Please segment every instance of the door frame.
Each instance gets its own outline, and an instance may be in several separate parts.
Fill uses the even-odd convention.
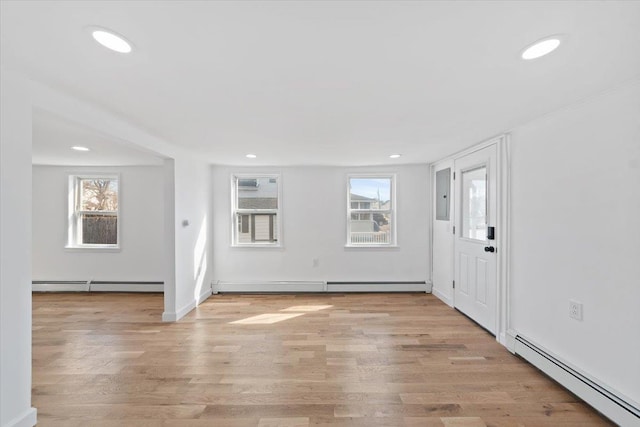
[[[497,289],[496,314],[496,340],[508,348],[512,348],[514,334],[511,331],[510,320],[511,316],[510,299],[510,264],[509,260],[510,254],[510,154],[510,135],[506,133],[491,138],[431,163],[430,168],[431,188],[435,181],[435,165],[441,162],[453,160],[455,166],[455,160],[495,144],[497,153],[497,162],[496,169],[497,179],[496,245],[497,249],[496,256],[496,285]],[[430,223],[430,258],[432,267],[434,256],[433,229],[435,218],[433,214]],[[432,190],[429,200],[430,213],[434,211],[434,195]],[[451,215],[455,219],[455,203],[451,203]],[[453,201],[457,196],[453,185],[451,191]],[[453,283],[451,285],[452,304],[455,304],[454,300]],[[456,253],[451,253],[453,258]],[[451,234],[452,240],[455,235]]]

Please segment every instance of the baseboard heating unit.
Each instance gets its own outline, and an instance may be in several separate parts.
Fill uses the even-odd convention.
[[[32,281],[32,291],[35,292],[164,292],[164,282],[160,281],[107,281],[90,280],[86,281]]]
[[[287,293],[310,292],[315,293],[322,292],[326,292],[326,282],[322,281],[218,281],[213,286],[213,293]]]
[[[636,403],[632,403],[628,398],[610,390],[589,377],[563,362],[545,350],[519,335],[515,339],[515,353],[529,362],[579,397],[605,416],[621,426],[627,427],[640,426],[640,409]]]
[[[328,292],[430,292],[431,285],[424,281],[400,281],[396,282],[388,281],[380,282],[364,281],[360,282],[344,281],[331,281],[327,282],[323,281],[218,281],[213,286],[213,293],[285,293],[290,292],[294,293],[303,292],[319,293]]]
[[[430,292],[430,286],[427,286],[427,281],[364,281],[360,282],[356,281],[331,281],[327,283],[327,291],[330,292]]]

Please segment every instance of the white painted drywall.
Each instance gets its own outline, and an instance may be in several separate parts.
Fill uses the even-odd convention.
[[[433,254],[432,281],[433,285],[432,292],[442,300],[452,306],[453,304],[453,290],[452,285],[454,278],[454,243],[453,226],[454,222],[453,201],[453,174],[454,164],[453,160],[444,160],[433,165],[431,178],[432,180],[432,189],[431,196],[433,200],[432,207],[432,250]],[[449,206],[449,220],[437,220],[435,217],[436,208],[435,203],[435,173],[446,168],[451,168],[450,181]]]
[[[247,168],[222,166],[213,166],[213,268],[215,280],[236,281],[326,280],[331,281],[426,281],[429,274],[428,234],[429,222],[428,202],[429,186],[429,168],[425,165],[405,165],[407,166],[363,168],[323,167]],[[282,248],[243,248],[231,247],[230,177],[232,173],[281,173],[282,187]],[[398,248],[346,248],[346,205],[347,173],[396,173]],[[314,268],[313,259],[318,259],[318,266]]]
[[[210,295],[212,274],[211,267],[211,234],[209,230],[211,201],[212,195],[211,191],[210,164],[194,156],[185,154],[174,159],[175,197],[175,299],[173,311],[165,309],[165,320],[172,320],[174,313],[177,320]]]
[[[515,129],[512,134],[511,229],[511,328],[636,402],[640,400],[640,83],[636,82],[547,116]],[[584,321],[569,318],[569,298],[584,303]]]
[[[36,411],[31,406],[31,244],[31,154],[32,110],[28,82],[1,67],[0,75],[0,236],[0,426],[35,425]]]
[[[175,259],[176,255],[175,248],[176,235],[175,202],[175,162],[173,158],[164,159],[163,165],[164,189],[164,240],[163,244],[164,250],[164,293],[163,304],[164,308],[162,318],[166,321],[177,320],[175,304],[176,298],[176,266]]]
[[[164,178],[161,166],[92,167],[47,166],[33,165],[33,276],[33,280],[126,281],[163,281],[164,203]],[[84,173],[97,174],[118,174],[120,178],[119,186],[120,216],[119,220],[120,234],[120,251],[111,251],[88,249],[64,249],[67,242],[69,175]]]

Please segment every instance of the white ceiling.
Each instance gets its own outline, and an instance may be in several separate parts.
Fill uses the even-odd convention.
[[[428,162],[545,114],[640,76],[640,2],[593,1],[589,2],[400,2],[322,2],[197,2],[193,1],[49,2],[2,2],[2,57],[34,78],[127,117],[133,123],[173,143],[197,150],[217,164],[310,164],[363,165]],[[83,27],[96,24],[117,31],[133,41],[137,49],[130,55],[115,54],[95,44]],[[551,55],[528,63],[519,59],[520,50],[537,39],[556,33],[567,34],[567,42]],[[388,159],[389,153],[403,153],[399,160]],[[259,155],[254,161],[243,157],[249,152]]]
[[[109,136],[67,121],[45,111],[35,110],[33,117],[33,151],[32,160],[33,164],[46,165],[120,166],[141,165],[163,165],[163,159],[152,153],[147,152],[132,144],[117,140]],[[73,146],[81,146],[91,149],[87,152],[81,152],[70,149]]]

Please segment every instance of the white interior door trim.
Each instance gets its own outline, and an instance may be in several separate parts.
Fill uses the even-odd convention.
[[[510,296],[510,245],[511,227],[510,214],[511,210],[510,167],[510,134],[504,134],[497,142],[497,195],[498,199],[497,212],[497,221],[500,229],[505,231],[497,233],[497,244],[503,249],[498,252],[497,263],[497,290],[498,294],[497,332],[496,337],[501,344],[514,351],[513,346],[509,342],[510,321],[511,317]]]

